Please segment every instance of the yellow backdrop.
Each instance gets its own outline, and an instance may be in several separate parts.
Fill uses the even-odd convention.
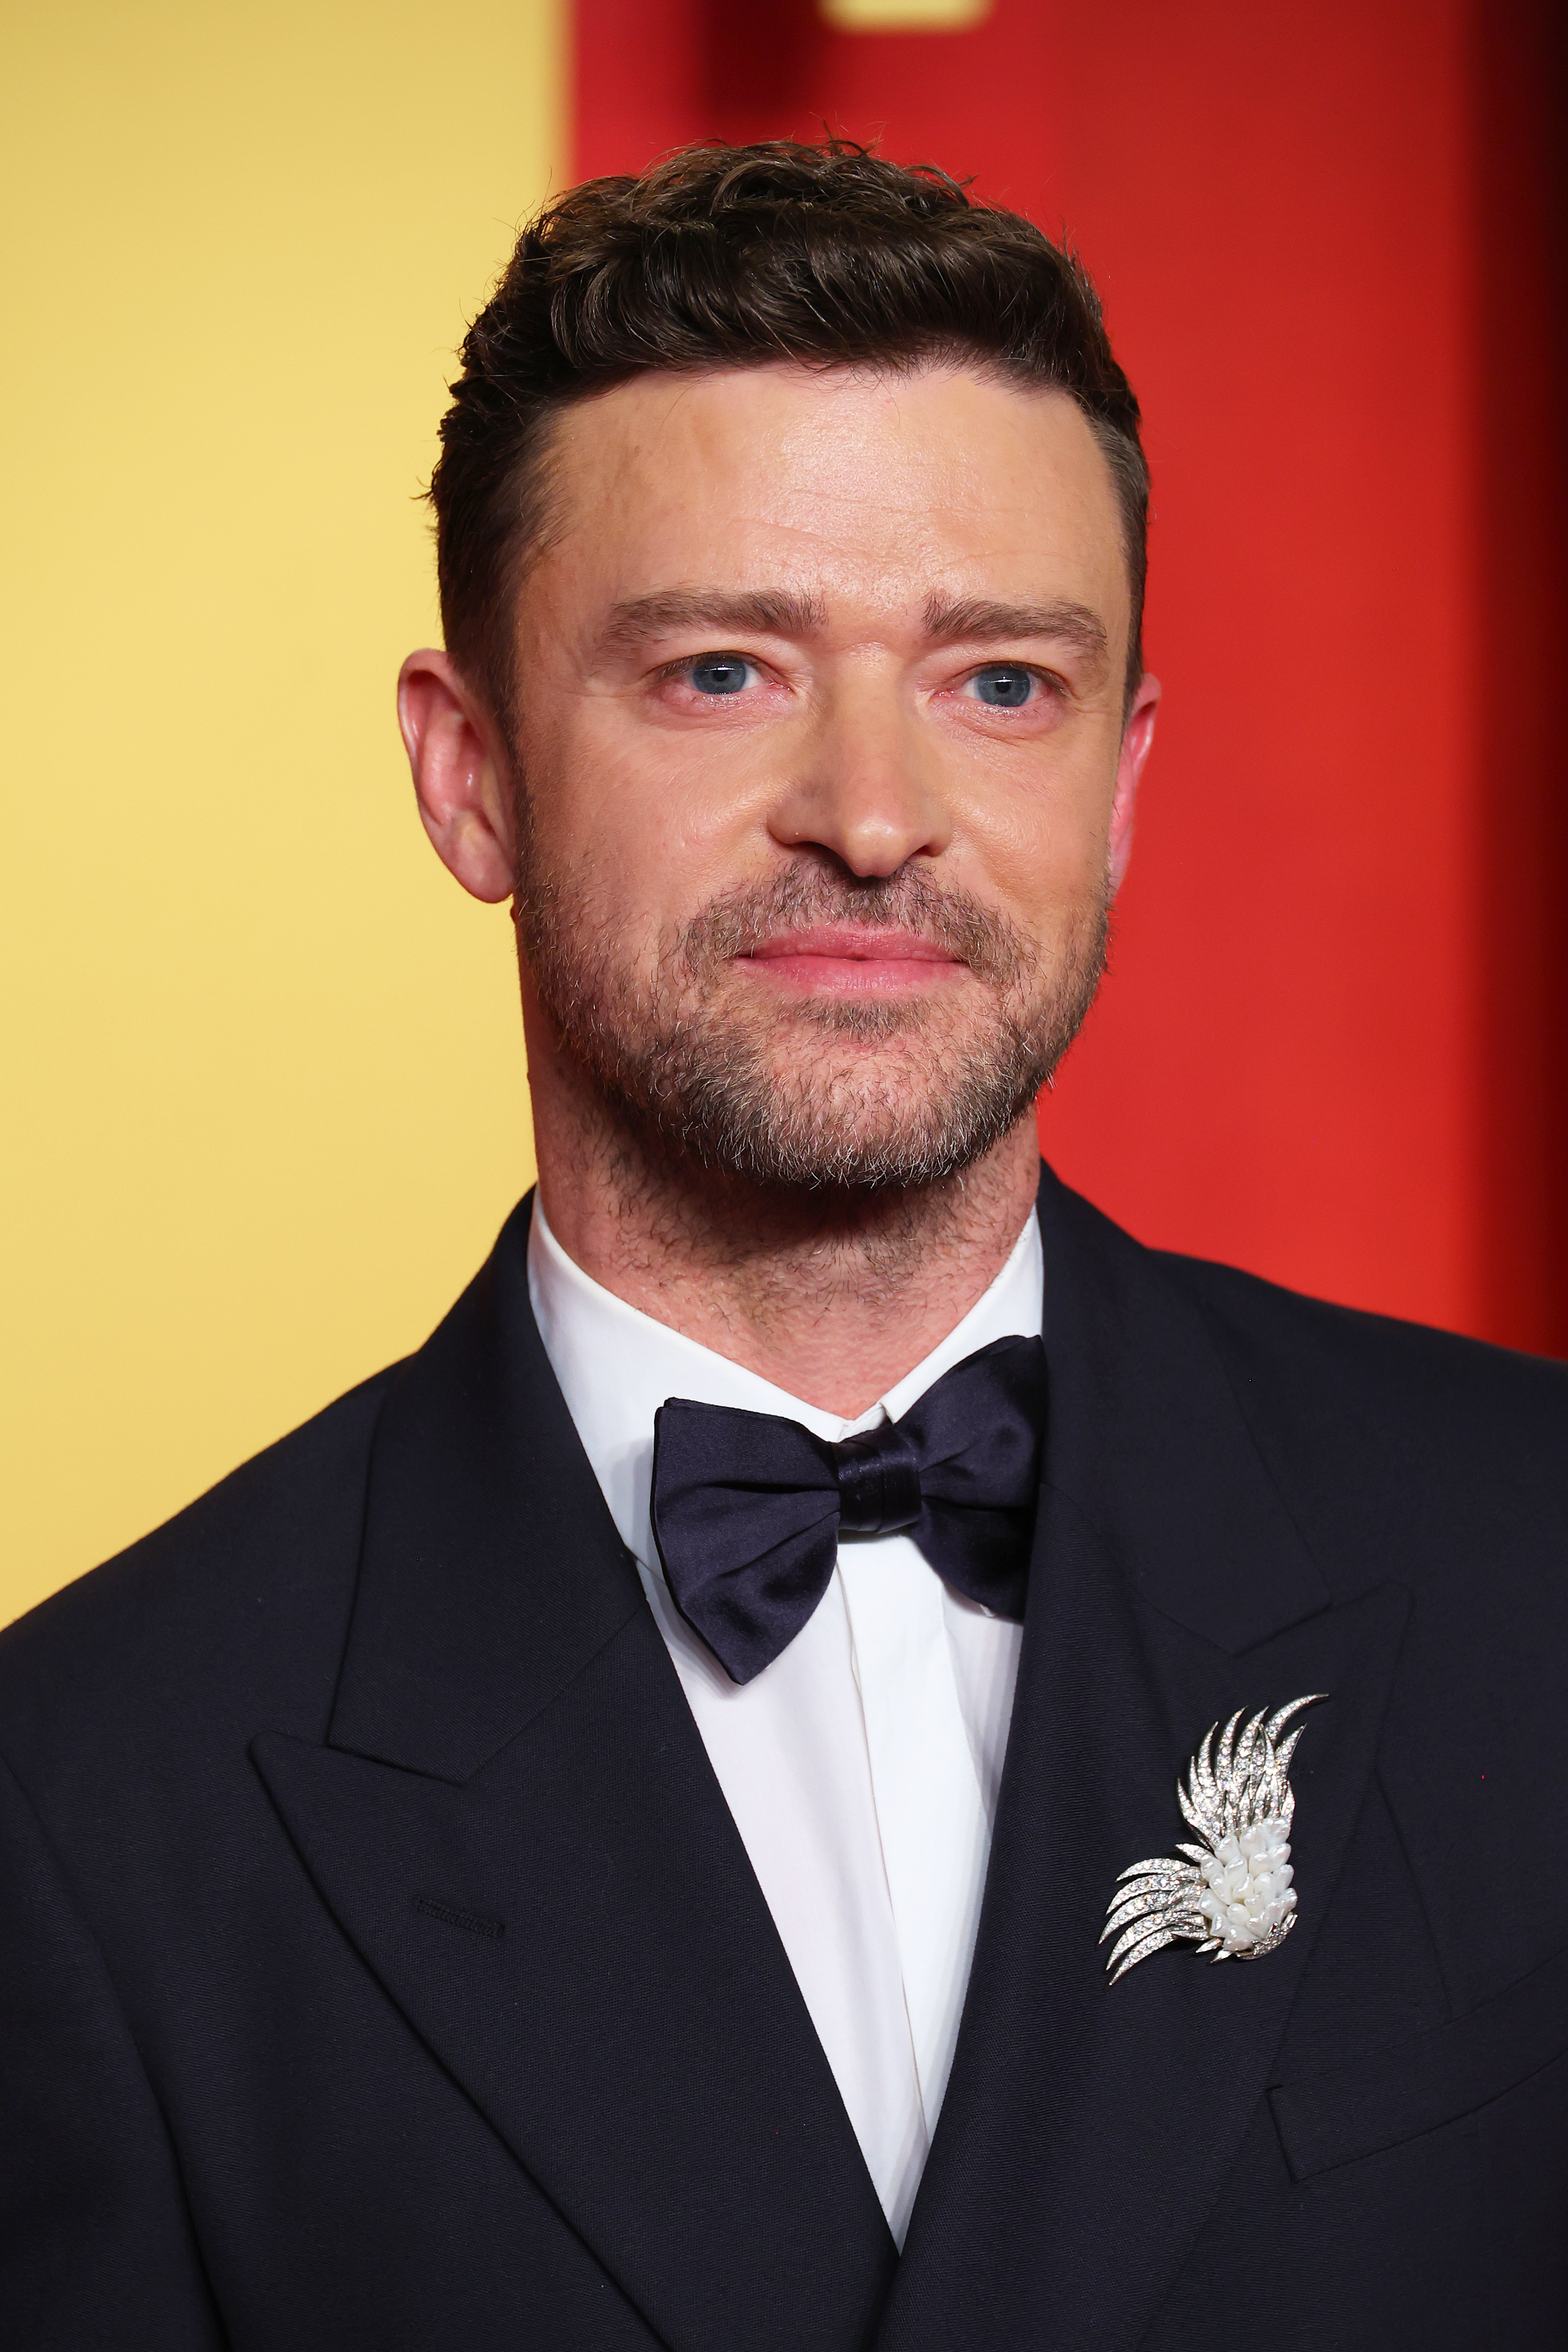
[[[437,630],[424,484],[456,343],[524,215],[561,176],[558,0],[59,0],[9,13],[4,201],[12,256],[5,302],[5,853],[0,873],[5,1119],[0,1619],[13,1614],[134,1537],[360,1377],[416,1344],[475,1267],[531,1169],[508,916],[467,901],[437,866],[419,830],[392,714],[397,662]]]

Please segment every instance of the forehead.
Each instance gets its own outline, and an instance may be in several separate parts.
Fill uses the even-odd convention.
[[[1112,630],[1127,614],[1120,513],[1109,468],[1084,415],[1068,395],[1023,388],[961,365],[927,366],[907,372],[782,365],[680,375],[650,373],[571,408],[556,422],[549,462],[554,529],[539,568],[556,595],[610,602],[673,583],[793,586],[827,599],[924,600],[938,587],[956,593],[1071,594],[1100,612]]]

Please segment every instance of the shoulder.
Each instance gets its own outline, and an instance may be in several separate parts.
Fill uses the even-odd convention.
[[[1042,1192],[1076,1260],[1097,1269],[1099,1307],[1126,1348],[1141,1349],[1162,1331],[1180,1348],[1197,1325],[1219,1359],[1237,1402],[1267,1451],[1308,1486],[1400,1486],[1407,1502],[1414,1490],[1436,1495],[1508,1485],[1561,1524],[1568,1505],[1568,1366],[1420,1324],[1358,1310],[1291,1290],[1226,1264],[1148,1248],[1047,1171]],[[1158,1301],[1176,1307],[1174,1324]]]
[[[1501,1651],[1514,1656],[1535,1627],[1568,1665],[1568,1366],[1414,1323],[1356,1310],[1297,1293],[1226,1265],[1147,1248],[1047,1173],[1041,1196],[1075,1265],[1092,1270],[1093,1311],[1124,1353],[1162,1352],[1168,1358],[1147,1395],[1170,1401],[1197,1372],[1194,1349],[1217,1366],[1282,1501],[1340,1598],[1393,1576],[1430,1604],[1427,1619],[1462,1642],[1464,1625],[1492,1621]]]
[[[1493,1719],[1504,1691],[1548,1707],[1568,1665],[1568,1367],[1455,1335],[1304,1297],[1225,1266],[1162,1255],[1156,1265],[1200,1312],[1263,1462],[1336,1596],[1346,1597],[1388,1577],[1406,1586],[1417,1608],[1409,1653],[1434,1718],[1464,1690],[1485,1690]]]
[[[1521,1352],[1421,1323],[1357,1309],[1290,1289],[1227,1264],[1163,1251],[1148,1253],[1159,1270],[1239,1341],[1252,1343],[1309,1377],[1327,1374],[1337,1380],[1361,1372],[1381,1381],[1392,1381],[1428,1400],[1533,1397],[1544,1411],[1568,1411],[1568,1364]]]
[[[1311,1458],[1331,1456],[1340,1477],[1395,1478],[1405,1486],[1447,1496],[1465,1487],[1484,1487],[1496,1508],[1500,1483],[1549,1514],[1568,1509],[1568,1366],[1421,1325],[1352,1309],[1293,1292],[1224,1265],[1156,1252],[1152,1260],[1165,1279],[1196,1306],[1222,1357],[1244,1413],[1305,1472]]]
[[[0,1633],[0,1744],[14,1760],[97,1757],[186,1735],[196,1743],[214,1721],[305,1716],[317,1734],[326,1715],[351,1604],[371,1445],[395,1366],[373,1377],[237,1470],[164,1525],[62,1590]]]

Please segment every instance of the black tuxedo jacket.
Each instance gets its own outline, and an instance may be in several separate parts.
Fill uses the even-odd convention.
[[[1568,2341],[1568,1370],[1306,1301],[1222,1267],[1148,1254],[1047,1175],[1042,1187],[1051,1407],[1022,1664],[976,1952],[951,2084],[901,2261],[679,1684],[550,1373],[527,1303],[524,1203],[477,1281],[419,1355],[355,1391],[161,1530],[12,1628],[0,1650],[0,2340],[9,2347],[439,2352],[446,2347],[692,2352],[957,2352],[957,2347],[1536,2347]],[[1318,1690],[1293,1771],[1299,1928],[1263,1961],[1215,1968],[1174,1947],[1110,1988],[1098,1937],[1117,1873],[1179,1837],[1173,1776],[1212,1720]]]

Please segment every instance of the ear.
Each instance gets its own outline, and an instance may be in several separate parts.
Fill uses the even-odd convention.
[[[1141,679],[1121,738],[1109,840],[1109,877],[1112,898],[1120,891],[1131,856],[1135,804],[1139,782],[1152,742],[1156,712],[1162,690],[1158,680],[1146,673]]]
[[[483,901],[495,903],[510,897],[515,882],[515,836],[510,772],[497,730],[445,652],[426,648],[411,654],[401,667],[397,693],[399,721],[425,827],[441,860],[468,891]]]

